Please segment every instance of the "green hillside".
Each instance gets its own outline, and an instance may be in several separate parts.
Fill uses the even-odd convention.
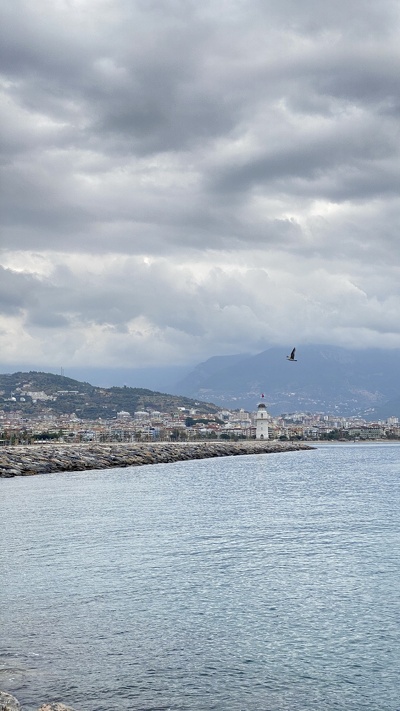
[[[132,415],[137,410],[156,410],[166,413],[175,413],[179,407],[194,408],[204,413],[216,413],[219,409],[215,404],[202,402],[183,396],[176,396],[140,388],[123,387],[101,388],[63,376],[40,372],[32,371],[9,374],[0,374],[0,408],[6,412],[21,411],[28,416],[47,410],[59,414],[74,414],[83,419],[112,418],[121,410],[128,412]]]

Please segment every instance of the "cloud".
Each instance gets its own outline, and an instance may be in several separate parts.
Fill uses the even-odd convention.
[[[270,344],[320,342],[364,346],[377,345],[400,346],[398,257],[400,160],[398,142],[399,11],[396,3],[386,0],[379,4],[357,0],[325,4],[315,2],[232,0],[220,3],[184,1],[43,0],[40,6],[21,0],[3,6],[0,90],[0,110],[5,130],[0,162],[1,196],[1,339],[3,356],[12,365],[19,344],[19,361],[37,359],[38,367],[57,360],[75,365],[106,362],[118,366],[195,362],[215,354],[262,350]]]

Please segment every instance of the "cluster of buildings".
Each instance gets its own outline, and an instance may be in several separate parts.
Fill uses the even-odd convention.
[[[8,412],[0,409],[0,440],[2,444],[55,440],[66,442],[92,441],[97,442],[124,442],[157,440],[166,441],[177,440],[181,441],[203,439],[236,439],[305,440],[311,441],[324,440],[367,440],[400,439],[400,425],[397,417],[392,417],[385,421],[370,422],[354,417],[349,418],[322,414],[296,413],[285,414],[275,417],[269,414],[265,404],[262,400],[253,412],[221,409],[216,415],[205,414],[199,409],[187,409],[181,406],[172,414],[155,411],[138,411],[133,414],[121,410],[113,419],[82,420],[75,414],[57,415],[49,409],[29,418],[20,411]]]

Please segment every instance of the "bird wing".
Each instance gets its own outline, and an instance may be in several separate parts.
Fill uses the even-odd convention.
[[[296,349],[294,347],[293,350],[292,350],[290,358],[293,359],[294,359],[295,355],[295,353]]]

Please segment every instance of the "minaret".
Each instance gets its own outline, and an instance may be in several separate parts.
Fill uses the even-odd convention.
[[[256,440],[264,440],[269,438],[268,425],[268,413],[266,409],[265,403],[263,402],[264,394],[261,395],[262,400],[259,404],[257,409],[256,420]]]

